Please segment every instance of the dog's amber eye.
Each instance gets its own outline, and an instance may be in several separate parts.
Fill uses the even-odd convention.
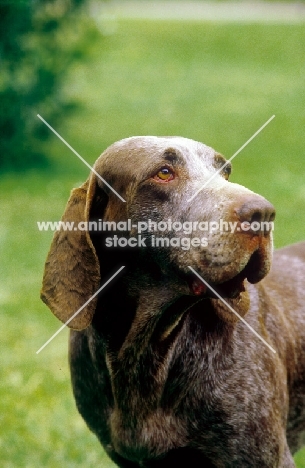
[[[174,179],[174,174],[172,170],[169,167],[165,166],[158,171],[154,177],[155,180],[163,182],[167,182]]]

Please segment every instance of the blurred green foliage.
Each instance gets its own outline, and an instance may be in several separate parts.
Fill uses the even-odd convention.
[[[88,15],[84,15],[86,0],[10,0],[0,2],[0,64],[1,68],[0,85],[0,101],[1,105],[0,122],[1,153],[0,160],[0,170],[23,170],[29,167],[43,165],[46,161],[40,149],[40,142],[51,134],[35,117],[42,107],[44,117],[56,123],[63,112],[67,112],[72,105],[63,94],[60,86],[67,71],[72,62],[84,57],[84,52],[87,48],[87,42],[93,39],[96,31]]]

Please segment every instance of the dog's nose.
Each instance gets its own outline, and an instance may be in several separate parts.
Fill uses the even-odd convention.
[[[275,216],[275,210],[272,204],[262,197],[252,197],[245,201],[238,207],[235,208],[235,212],[240,222],[242,231],[250,232],[259,235],[267,235],[273,228],[273,223]]]

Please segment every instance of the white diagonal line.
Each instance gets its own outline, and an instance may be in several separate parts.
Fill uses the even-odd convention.
[[[96,176],[100,178],[103,182],[112,192],[116,194],[116,195],[122,202],[126,202],[126,201],[101,175],[97,173],[93,167],[70,145],[67,142],[53,127],[38,114],[37,113],[38,118],[45,123],[46,126],[64,143],[81,161],[91,170],[96,174]]]
[[[35,354],[39,354],[56,336],[74,319],[91,301],[109,284],[114,278],[114,277],[118,275],[125,266],[122,266],[115,274],[111,276],[111,278],[106,281],[89,299],[89,300],[84,303],[69,319],[66,323],[61,326],[57,331]]]
[[[259,134],[274,118],[276,116],[274,115],[268,119],[242,146],[227,160],[223,166],[212,175],[210,179],[193,194],[187,201],[190,202],[213,180],[224,168],[227,164],[231,161]]]
[[[276,351],[271,347],[269,343],[262,338],[248,323],[248,322],[233,309],[230,304],[225,301],[202,277],[190,266],[187,267],[207,286],[232,312],[249,328],[252,332],[256,336],[274,353],[276,353]]]

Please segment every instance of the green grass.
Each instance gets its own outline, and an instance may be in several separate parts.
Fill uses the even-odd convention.
[[[91,164],[107,145],[118,139],[138,134],[181,135],[205,142],[229,157],[272,115],[277,115],[270,125],[235,158],[232,180],[247,186],[272,201],[277,210],[275,241],[277,247],[304,239],[305,199],[303,164],[305,102],[304,93],[304,55],[305,31],[304,26],[215,24],[174,22],[125,22],[116,23],[114,33],[91,45],[87,62],[74,67],[65,86],[66,93],[79,102],[79,110],[56,130]],[[45,148],[53,163],[54,171],[2,176],[0,183],[1,201],[0,251],[1,255],[0,302],[2,306],[0,400],[0,445],[2,465],[6,468],[25,467],[111,467],[95,438],[89,431],[76,411],[70,387],[67,360],[67,331],[62,332],[39,356],[34,352],[61,326],[38,299],[44,262],[52,237],[52,232],[38,232],[36,220],[58,220],[63,211],[70,189],[86,179],[89,170],[55,136]],[[305,450],[296,457],[298,468],[305,468]]]

